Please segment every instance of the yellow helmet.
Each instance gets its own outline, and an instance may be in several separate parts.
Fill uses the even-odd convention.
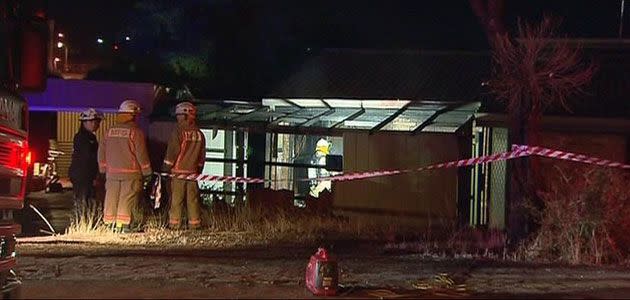
[[[323,138],[322,138],[317,142],[316,147],[316,152],[321,152],[325,154],[326,155],[328,155],[330,150],[330,142]]]

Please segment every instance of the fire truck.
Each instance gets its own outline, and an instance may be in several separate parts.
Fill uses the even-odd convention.
[[[47,73],[49,41],[49,33],[43,1],[33,1],[3,0],[0,4],[0,294],[2,298],[15,297],[19,290],[19,281],[14,271],[16,265],[15,238],[21,231],[21,227],[14,219],[14,212],[23,208],[25,195],[27,191],[28,171],[31,158],[28,142],[28,102],[19,94],[24,91],[44,90]]]

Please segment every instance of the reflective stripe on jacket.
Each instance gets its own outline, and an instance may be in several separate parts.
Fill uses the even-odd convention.
[[[126,122],[124,123],[119,123],[114,126],[109,128],[102,142],[98,152],[99,168],[101,172],[106,173],[107,178],[116,179],[140,179],[144,176],[152,175],[152,171],[146,145],[145,136],[141,129],[133,122]]]
[[[205,162],[205,138],[200,129],[196,126],[178,126],[177,130],[173,132],[169,140],[163,166],[163,171],[181,174],[190,174],[200,172]]]

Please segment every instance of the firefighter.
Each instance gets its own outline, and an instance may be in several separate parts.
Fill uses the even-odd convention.
[[[126,233],[131,231],[130,226],[132,219],[132,210],[137,204],[143,187],[151,178],[152,171],[146,147],[145,135],[137,124],[141,109],[138,103],[132,100],[125,100],[120,106],[116,118],[116,124],[109,128],[99,149],[99,167],[101,172],[106,174],[104,213],[103,220],[105,224],[113,227],[116,232]]]
[[[325,166],[326,164],[326,158],[330,151],[331,143],[324,138],[320,138],[316,144],[315,154],[312,163],[316,165]],[[321,192],[326,189],[330,191],[331,189],[331,181],[321,181],[313,180],[311,185],[309,194],[314,197],[318,197]],[[317,178],[328,177],[330,174],[325,168],[321,167],[318,169],[313,168],[309,169],[309,178]]]
[[[97,205],[93,202],[95,198],[95,189],[94,189],[99,171],[97,159],[98,151],[98,142],[95,133],[100,128],[100,123],[103,118],[102,114],[92,108],[90,108],[80,113],[79,118],[81,124],[79,130],[75,135],[73,141],[73,150],[71,164],[69,170],[69,176],[73,185],[74,199],[74,221],[79,222],[85,218],[92,218],[92,216],[97,214]]]
[[[191,102],[183,102],[176,106],[177,129],[172,134],[169,140],[163,166],[163,171],[170,172],[174,175],[180,175],[184,174],[188,175],[201,173],[205,160],[205,138],[203,134],[196,124],[196,108]],[[179,229],[183,228],[181,222],[185,202],[187,209],[188,229],[198,229],[201,225],[199,195],[198,185],[196,181],[179,179],[173,178],[171,182],[171,204],[169,212],[169,228],[174,229]]]

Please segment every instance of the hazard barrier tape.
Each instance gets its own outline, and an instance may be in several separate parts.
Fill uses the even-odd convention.
[[[210,181],[223,182],[246,183],[263,183],[269,181],[264,179],[258,178],[245,177],[227,176],[221,176],[198,174],[182,174],[160,173],[154,173],[164,177],[169,177],[183,180],[198,181]]]
[[[325,181],[346,181],[370,178],[395,175],[413,172],[417,172],[427,170],[469,166],[486,163],[499,161],[521,157],[528,156],[531,154],[526,150],[517,149],[518,150],[499,153],[490,155],[467,159],[436,164],[414,169],[383,171],[377,171],[354,173],[345,174],[333,176],[310,179],[308,180]]]
[[[525,151],[529,153],[529,155],[533,155],[545,157],[584,163],[588,164],[592,164],[604,167],[609,167],[626,169],[630,169],[630,164],[623,163],[586,155],[563,151],[546,148],[537,146],[517,145],[513,145],[512,148],[513,151]]]
[[[500,161],[529,156],[539,156],[592,164],[605,167],[613,167],[626,169],[630,169],[630,165],[605,159],[541,147],[536,146],[518,145],[513,145],[511,151],[473,158],[441,163],[413,169],[389,170],[383,170],[349,173],[325,177],[300,179],[299,181],[347,181],[379,177],[390,176],[436,169],[443,169],[457,167],[464,167]],[[180,174],[158,173],[159,175],[169,177],[186,180],[197,181],[233,182],[238,183],[258,183],[273,182],[276,180],[267,180],[259,178],[228,176],[221,176],[197,174]]]
[[[511,151],[505,152],[474,158],[437,164],[432,165],[415,169],[384,171],[377,171],[356,173],[344,174],[335,176],[316,178],[307,180],[324,181],[345,181],[395,175],[412,172],[417,172],[427,170],[457,167],[463,167],[493,162],[502,161],[510,159],[534,155],[591,164],[607,167],[614,167],[630,169],[630,165],[595,157],[590,157],[585,155],[562,151],[537,146],[517,145],[513,145]]]
[[[523,150],[516,150],[518,151],[505,152],[497,154],[486,156],[456,161],[437,164],[416,169],[396,170],[385,170],[351,173],[326,177],[300,179],[300,181],[344,181],[386,176],[390,176],[418,171],[435,169],[467,166],[495,161],[510,159],[529,155],[527,151]],[[260,183],[271,182],[274,180],[267,180],[259,178],[224,176],[220,176],[197,174],[183,174],[155,173],[164,176],[183,180],[200,181],[236,182],[239,183]]]

